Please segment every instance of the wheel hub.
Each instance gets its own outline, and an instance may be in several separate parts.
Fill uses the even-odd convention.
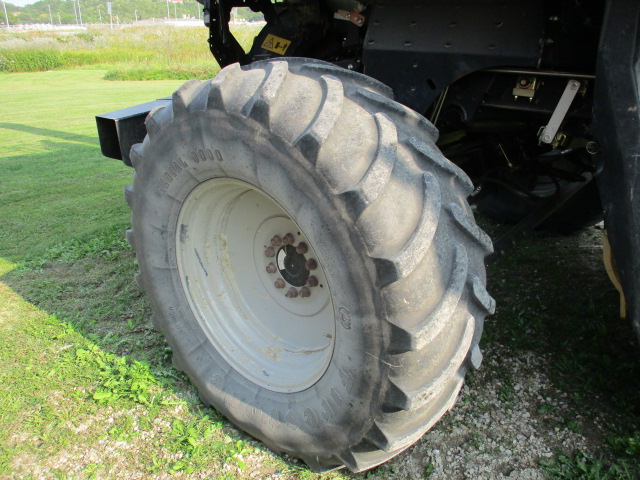
[[[311,243],[302,230],[273,199],[247,183],[231,179],[215,179],[201,183],[185,199],[178,217],[180,235],[176,236],[176,253],[179,273],[189,305],[204,334],[219,354],[238,372],[256,384],[274,391],[287,392],[301,391],[311,386],[322,377],[331,360],[335,338],[334,310],[325,274]]]
[[[279,249],[276,255],[277,266],[280,274],[285,281],[295,287],[300,287],[305,286],[307,280],[310,275],[310,271],[305,266],[307,259],[303,254],[297,252],[295,246],[291,245],[285,245]]]

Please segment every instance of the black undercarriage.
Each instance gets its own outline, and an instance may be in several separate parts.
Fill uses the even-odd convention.
[[[366,1],[296,0],[277,2],[266,0],[204,0],[204,11],[209,14],[210,50],[222,66],[285,56],[296,56],[320,59],[367,74],[391,86],[398,101],[425,115],[440,131],[439,148],[469,174],[477,188],[470,200],[488,215],[517,226],[497,243],[493,261],[504,253],[519,235],[539,226],[564,233],[598,221],[605,215],[631,316],[640,332],[640,254],[640,212],[632,207],[634,189],[640,189],[638,91],[638,79],[632,65],[638,61],[640,5],[625,0],[501,1],[426,2],[422,1]],[[263,13],[267,23],[248,52],[242,51],[227,27],[233,7],[247,7]],[[594,112],[602,112],[594,132]]]
[[[598,150],[591,129],[595,64],[604,8],[602,2],[567,1],[561,2],[493,2],[468,0],[462,3],[405,1],[360,3],[305,0],[273,3],[269,1],[208,0],[203,3],[210,32],[209,45],[220,66],[288,56],[316,58],[365,73],[391,86],[398,101],[423,114],[440,129],[439,148],[471,176],[477,188],[471,200],[489,215],[516,224],[545,204],[545,212],[529,219],[527,230],[542,223],[591,181],[597,170],[593,156]],[[267,22],[248,52],[244,52],[229,30],[230,11],[239,6],[262,12]],[[596,188],[588,188],[588,208],[577,217],[571,210],[572,225],[561,221],[562,229],[576,228],[600,220],[602,213]],[[542,134],[559,106],[566,111],[558,113],[557,127],[546,137]],[[346,8],[336,9],[336,2]]]
[[[598,221],[604,216],[631,317],[640,333],[640,210],[635,192],[640,192],[640,123],[638,78],[640,43],[640,3],[629,0],[573,0],[551,1],[521,0],[401,1],[307,0],[202,0],[211,51],[220,66],[286,57],[316,58],[371,76],[392,87],[396,100],[427,117],[440,131],[438,146],[448,158],[464,169],[476,186],[470,201],[483,213],[516,226],[506,237],[497,241],[493,260],[502,255],[521,234],[539,226],[564,233]],[[233,8],[246,7],[262,13],[266,23],[248,51],[244,51],[228,28]],[[108,126],[101,142],[106,155],[128,160],[128,148],[141,135],[140,129]],[[130,121],[130,116],[109,117],[106,122]],[[125,133],[135,131],[135,138],[123,140]]]

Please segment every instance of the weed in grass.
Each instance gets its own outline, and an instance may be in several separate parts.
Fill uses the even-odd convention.
[[[602,458],[598,457],[580,451],[570,456],[561,454],[553,459],[541,462],[542,470],[549,479],[556,480],[634,480],[634,477],[626,463],[622,462],[618,464],[610,464]]]
[[[499,386],[498,391],[498,397],[501,402],[506,403],[510,403],[514,402],[515,398],[515,392],[514,388],[512,384],[508,383],[509,384],[504,384]]]
[[[94,463],[90,463],[82,469],[82,473],[85,474],[87,479],[90,480],[97,478],[100,468],[98,464]]]
[[[87,349],[76,349],[76,356],[78,364],[87,364],[95,369],[99,382],[99,386],[92,395],[92,398],[102,404],[110,405],[123,400],[127,400],[147,406],[156,403],[160,394],[159,384],[152,375],[148,366],[136,361],[132,361],[124,357],[118,357],[104,352],[95,346],[91,346]],[[160,400],[161,404],[166,400]]]
[[[609,436],[605,439],[614,453],[621,455],[625,455],[631,457],[635,457],[640,463],[640,430],[630,430],[632,431],[620,432]]]
[[[537,413],[547,415],[552,415],[557,411],[557,407],[554,406],[546,403],[542,403],[539,407],[538,406]]]
[[[566,421],[565,420],[564,427],[567,429],[575,433],[582,434],[583,432],[583,428],[581,423],[575,420],[571,419]]]
[[[478,432],[472,432],[468,441],[469,441],[471,445],[473,445],[476,450],[480,450],[481,447],[484,442],[483,439],[485,438]]]
[[[87,257],[107,259],[113,259],[125,251],[132,249],[126,240],[123,232],[128,228],[128,224],[117,224],[100,231],[90,234],[86,234],[75,239],[66,241],[51,247],[44,253],[36,256],[28,256],[20,267],[28,269],[36,267],[42,267],[48,262],[55,260],[68,263]]]
[[[424,470],[423,477],[424,479],[428,479],[428,478],[435,473],[436,469],[435,465],[433,463],[429,463],[425,468]]]
[[[220,421],[211,421],[207,415],[199,419],[186,423],[180,420],[175,420],[172,424],[173,443],[171,448],[180,453],[180,459],[171,465],[171,472],[180,472],[191,473],[199,469],[199,465],[204,462],[213,452],[225,463],[235,463],[241,471],[247,467],[242,459],[243,455],[253,454],[255,449],[242,440],[233,440],[226,438],[221,440],[215,435],[221,427]]]

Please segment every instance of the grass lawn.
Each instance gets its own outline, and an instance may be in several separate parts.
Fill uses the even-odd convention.
[[[169,95],[181,81],[135,82],[109,82],[102,80],[103,71],[72,71],[0,75],[0,204],[2,208],[0,212],[0,252],[5,259],[14,260],[38,254],[60,242],[101,230],[109,226],[128,223],[129,212],[122,196],[122,188],[131,179],[131,171],[119,161],[105,159],[100,153],[94,119],[94,115]]]

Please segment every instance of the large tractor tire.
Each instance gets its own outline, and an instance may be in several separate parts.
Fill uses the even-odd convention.
[[[355,472],[375,467],[415,443],[454,403],[466,371],[482,361],[478,344],[484,318],[495,306],[485,289],[484,257],[492,250],[491,240],[476,225],[465,199],[473,187],[466,175],[442,156],[433,143],[438,132],[423,117],[392,101],[389,88],[367,77],[320,62],[298,59],[286,59],[226,68],[209,82],[189,81],[174,93],[172,104],[151,113],[146,120],[148,136],[130,152],[136,176],[125,194],[132,209],[132,231],[128,232],[140,265],[139,282],[152,301],[154,325],[166,336],[177,366],[185,371],[199,390],[201,398],[238,426],[273,449],[302,459],[316,472],[346,466]]]

